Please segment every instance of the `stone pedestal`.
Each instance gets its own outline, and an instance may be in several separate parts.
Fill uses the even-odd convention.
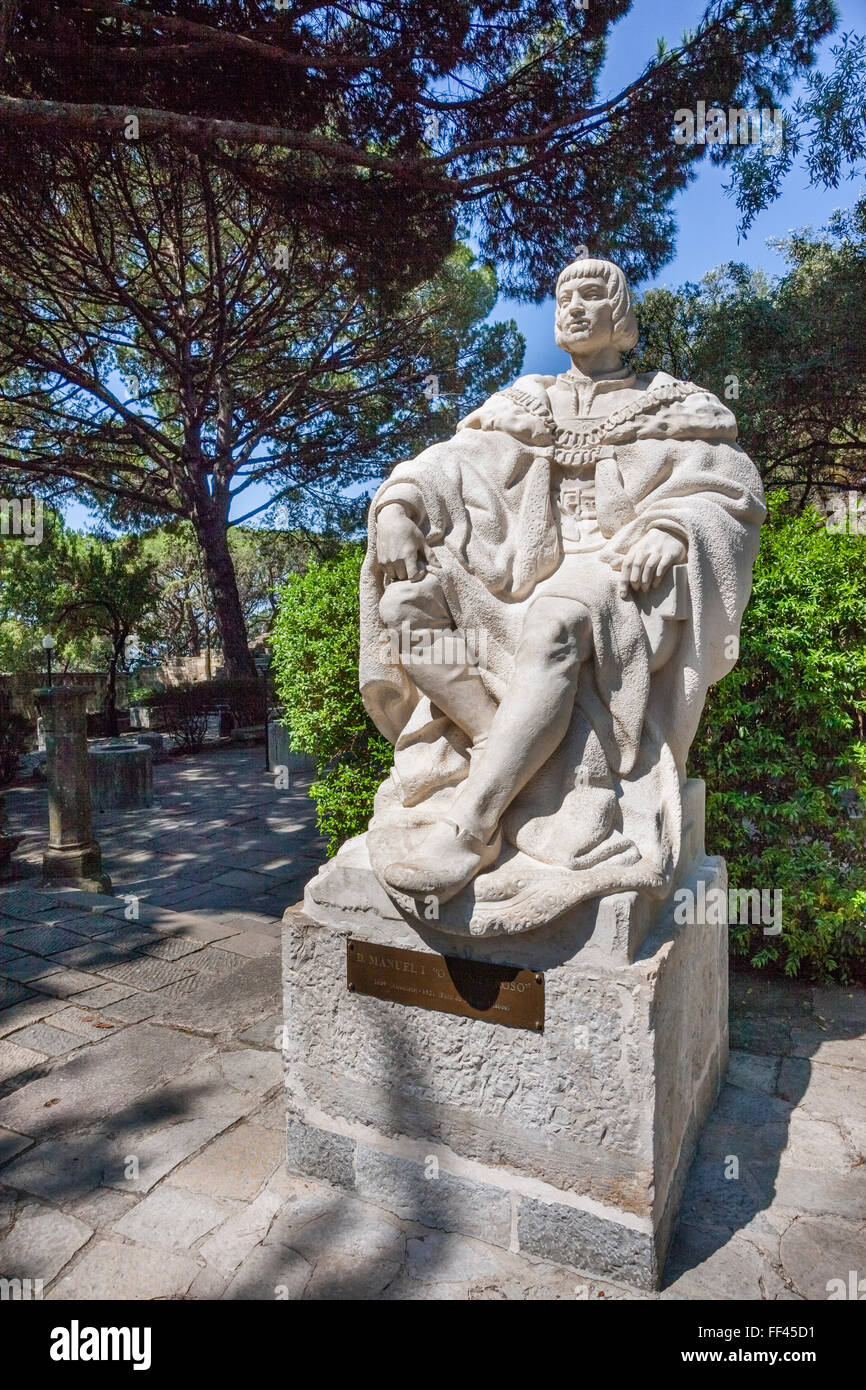
[[[35,692],[38,708],[45,725],[48,793],[49,797],[49,847],[43,857],[43,876],[48,884],[72,886],[101,893],[111,892],[111,881],[102,869],[100,846],[93,837],[86,726],[86,707],[89,691],[71,687],[42,688]]]
[[[702,1125],[717,1096],[727,1061],[727,926],[674,924],[672,899],[660,906],[635,893],[620,894],[583,905],[547,929],[503,940],[454,938],[426,925],[362,908],[368,887],[357,846],[354,867],[347,863],[344,900],[325,909],[309,885],[305,912],[293,909],[283,918],[289,1169],[344,1188],[405,1218],[569,1265],[580,1271],[650,1289],[658,1285],[686,1177]],[[347,937],[543,971],[545,986],[545,1029],[536,1033],[353,994],[346,985]],[[726,890],[725,864],[702,850],[703,788],[690,784],[686,864],[678,886]],[[352,906],[349,885],[353,878],[359,891]]]
[[[91,747],[88,751],[90,779],[93,809],[98,812],[114,809],[142,808],[153,804],[152,749],[144,744],[116,738]]]

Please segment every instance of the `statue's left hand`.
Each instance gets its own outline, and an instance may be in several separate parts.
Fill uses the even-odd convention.
[[[636,591],[646,592],[651,588],[657,588],[664,577],[672,567],[685,561],[687,554],[686,546],[680,539],[663,530],[650,529],[630,549],[624,556],[611,562],[621,573],[620,596],[626,598],[629,586]]]

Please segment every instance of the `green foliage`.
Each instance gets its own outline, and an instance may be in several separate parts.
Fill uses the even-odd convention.
[[[866,491],[862,462],[866,445],[866,335],[856,331],[866,293],[866,198],[847,211],[838,213],[824,232],[798,231],[779,244],[788,264],[785,274],[773,280],[733,262],[708,274],[700,284],[646,292],[638,311],[642,336],[631,362],[638,371],[659,367],[707,386],[728,402],[738,418],[740,443],[757,462],[767,487],[776,488],[771,521],[765,526],[751,603],[745,616],[739,667],[710,694],[691,761],[708,783],[708,832],[713,848],[726,855],[732,886],[783,890],[783,935],[776,939],[739,925],[732,929],[733,948],[755,964],[826,978],[862,978],[866,967],[866,871],[862,830],[866,820],[848,817],[866,768],[863,721],[866,680],[866,547],[862,538],[829,533],[817,513],[783,514],[839,490]]]
[[[828,533],[822,517],[810,509],[798,517],[784,514],[784,494],[774,492],[742,630],[739,665],[711,691],[690,760],[692,773],[706,778],[708,793],[707,840],[713,851],[725,855],[731,887],[783,890],[782,936],[765,937],[758,926],[731,924],[732,949],[758,967],[773,966],[792,976],[802,973],[818,979],[866,980],[866,819],[849,817],[866,770],[866,542],[858,536]]]
[[[111,539],[91,535],[82,535],[67,531],[56,555],[56,570],[52,595],[54,624],[68,640],[98,636],[106,643],[110,659],[122,664],[124,643],[135,629],[143,632],[155,624],[154,611],[157,596],[152,565],[143,550],[140,538],[132,534]]]
[[[138,529],[173,516],[193,523],[209,588],[206,617],[214,620],[227,671],[250,676],[254,669],[227,530],[230,513],[241,523],[279,504],[285,530],[333,531],[341,536],[357,529],[364,487],[450,429],[448,409],[462,415],[518,370],[524,345],[513,323],[485,324],[497,296],[494,273],[457,242],[440,248],[426,278],[413,260],[409,285],[364,284],[347,258],[308,234],[268,183],[269,156],[262,150],[257,195],[243,188],[228,161],[211,168],[201,152],[146,141],[64,147],[42,192],[5,183],[0,202],[0,434],[7,442],[0,466],[20,472],[53,497],[59,479],[75,483],[78,500],[104,509],[110,525]],[[281,560],[253,552],[242,557],[249,574]],[[192,630],[195,610],[185,610],[181,631]],[[248,491],[266,483],[270,502]]]
[[[159,593],[158,602],[159,621],[143,653],[150,664],[198,655],[207,647],[217,654],[219,647],[219,635],[203,555],[191,522],[175,521],[147,532],[142,538],[144,552],[153,564]],[[260,526],[253,527],[233,526],[228,530],[228,544],[247,632],[252,640],[266,634],[278,607],[278,590],[292,572],[303,569],[310,555],[335,552],[340,542],[328,535],[307,536],[304,532]]]
[[[629,361],[636,370],[664,369],[709,388],[725,401],[737,416],[740,443],[759,465],[766,485],[788,487],[797,501],[815,500],[823,488],[866,490],[863,462],[866,443],[866,334],[859,332],[866,295],[866,198],[861,198],[849,211],[837,213],[823,232],[797,231],[777,245],[787,261],[786,273],[772,280],[742,264],[730,263],[711,272],[697,285],[689,283],[677,290],[648,290],[637,309],[642,339]]]
[[[36,678],[44,666],[44,657],[36,634],[30,626],[13,617],[4,614],[5,602],[3,578],[0,572],[0,672],[9,673],[18,673],[29,672],[34,675],[34,685],[39,683]]]
[[[156,628],[154,567],[135,534],[114,539],[67,530],[59,514],[45,509],[43,538],[39,545],[27,545],[23,539],[7,538],[0,542],[0,670],[42,670],[45,664],[39,641],[47,631],[56,637],[55,669],[57,674],[70,667],[104,667],[109,673],[107,696],[113,706],[116,672],[125,666],[125,644],[134,630],[145,642]]]
[[[714,149],[710,155],[718,161],[730,157],[743,231],[751,226],[759,212],[779,195],[784,178],[800,158],[813,186],[837,187],[844,177],[852,178],[862,169],[866,152],[866,127],[863,116],[866,101],[866,37],[844,32],[830,50],[832,68],[825,64],[806,73],[804,89],[784,115],[784,139],[764,141],[720,153]]]
[[[783,494],[774,494],[755,572],[753,595],[743,624],[739,665],[725,681],[712,689],[692,754],[692,772],[706,779],[708,788],[708,844],[726,857],[732,887],[783,890],[783,928],[781,937],[763,937],[760,926],[732,924],[732,948],[758,968],[772,965],[790,975],[846,980],[866,977],[866,854],[862,829],[866,821],[848,816],[866,769],[866,544],[861,538],[829,533],[818,514],[785,515]],[[320,773],[312,791],[331,854],[346,838],[367,828],[376,789],[391,765],[392,749],[366,716],[357,687],[359,546],[347,546],[341,555],[290,579],[284,589],[274,636],[275,686],[285,708],[293,749],[315,755]]]
[[[46,508],[43,518],[43,541],[38,545],[27,545],[22,538],[6,537],[0,539],[0,671],[40,673],[44,668],[44,654],[40,645],[43,634],[51,630],[54,613],[53,595],[57,580],[57,555],[63,543],[63,521],[58,513]],[[54,656],[59,667],[67,654],[59,649]]]
[[[329,767],[311,786],[310,792],[316,804],[318,827],[328,842],[328,855],[333,856],[345,840],[365,832],[372,816],[375,794],[389,770],[393,755],[392,746],[377,733],[372,736],[366,759],[361,757]],[[383,745],[381,755],[373,744]]]
[[[392,765],[393,749],[375,727],[364,709],[358,687],[359,635],[359,579],[364,550],[359,545],[347,545],[337,557],[310,565],[305,574],[292,576],[282,591],[279,614],[272,634],[274,685],[282,704],[293,750],[310,754],[317,760],[318,778],[310,790],[317,807],[319,826],[328,839],[329,853],[334,854],[343,840],[367,829],[376,789]]]
[[[186,145],[216,181],[229,166],[238,182],[237,220],[248,221],[249,193],[269,195],[288,226],[300,227],[315,249],[335,254],[361,285],[406,286],[432,274],[458,219],[468,224],[485,258],[498,261],[515,292],[538,296],[549,290],[551,267],[564,262],[576,241],[591,241],[644,277],[669,259],[675,234],[667,205],[705,156],[740,169],[737,146],[675,145],[671,115],[702,93],[722,106],[778,107],[814,62],[816,46],[838,23],[833,0],[715,0],[689,14],[690,30],[669,47],[640,42],[616,92],[605,64],[614,27],[632,8],[632,0],[511,0],[496,4],[370,0],[363,5],[201,0],[131,6],[128,21],[102,20],[128,8],[31,0],[11,24],[0,88],[16,98],[0,127],[0,153],[8,187],[42,187],[67,143],[78,153],[102,130],[121,128],[106,106],[132,112],[145,108],[140,141],[114,142],[128,163],[134,145]],[[857,46],[828,89],[809,89],[813,104],[790,113],[791,136],[841,147],[835,160],[809,160],[814,177],[832,179],[861,146]],[[177,210],[154,240],[166,271],[184,256],[175,233],[189,195],[178,189]],[[779,186],[772,168],[740,191],[745,213],[755,213]],[[271,128],[265,147],[226,120]],[[180,321],[173,309],[155,321],[167,345]],[[842,98],[850,114],[842,121],[823,118]],[[38,103],[39,130],[31,131],[27,112]],[[234,257],[213,255],[230,274]],[[104,159],[113,141],[104,138],[98,147]]]

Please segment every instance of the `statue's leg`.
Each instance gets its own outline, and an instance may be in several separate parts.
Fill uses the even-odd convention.
[[[465,886],[478,871],[494,861],[500,849],[499,821],[512,800],[555,751],[570,725],[580,667],[592,651],[592,625],[588,611],[575,601],[554,596],[539,598],[528,612],[516,656],[513,677],[493,719],[485,748],[473,762],[447,818],[430,829],[412,863],[390,865],[385,877],[392,887],[414,894],[437,894],[442,902]]]
[[[538,599],[528,613],[516,655],[513,676],[493,721],[484,753],[476,760],[451,809],[450,818],[477,838],[487,840],[493,835],[507,807],[536,772],[547,762],[563,739],[571,721],[580,666],[592,651],[592,623],[586,608],[572,600],[553,596]]]
[[[477,667],[458,659],[461,645],[455,638],[453,619],[437,576],[429,572],[421,581],[396,581],[387,586],[380,602],[380,617],[397,641],[402,663],[416,686],[479,746],[490,728],[497,709],[496,703],[487,691]]]

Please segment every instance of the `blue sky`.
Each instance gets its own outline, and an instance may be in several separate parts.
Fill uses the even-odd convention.
[[[644,290],[649,284],[676,287],[688,280],[698,281],[717,264],[736,259],[774,275],[783,271],[782,257],[766,244],[769,239],[783,237],[795,228],[824,225],[835,208],[850,206],[864,186],[864,178],[843,182],[835,191],[810,187],[802,165],[794,167],[784,182],[780,197],[755,220],[746,238],[738,239],[736,203],[722,188],[728,177],[725,171],[703,159],[695,179],[671,204],[678,230],[675,257],[654,280],[639,286]],[[671,48],[677,44],[684,29],[695,24],[705,9],[706,0],[676,0],[675,5],[660,5],[657,0],[634,0],[631,11],[612,30],[599,94],[612,95],[633,78],[655,50],[657,38],[664,37]],[[553,299],[537,304],[523,304],[502,297],[490,317],[491,321],[514,318],[527,343],[523,372],[562,372],[569,358],[553,343]],[[836,0],[840,18],[837,34],[848,31],[862,33],[866,25],[866,0]],[[243,493],[237,516],[268,500],[268,486],[262,483]],[[84,529],[94,521],[80,504],[72,504],[65,510],[69,524]],[[829,49],[836,40],[833,35],[824,45],[819,58],[820,66],[831,66]]]

